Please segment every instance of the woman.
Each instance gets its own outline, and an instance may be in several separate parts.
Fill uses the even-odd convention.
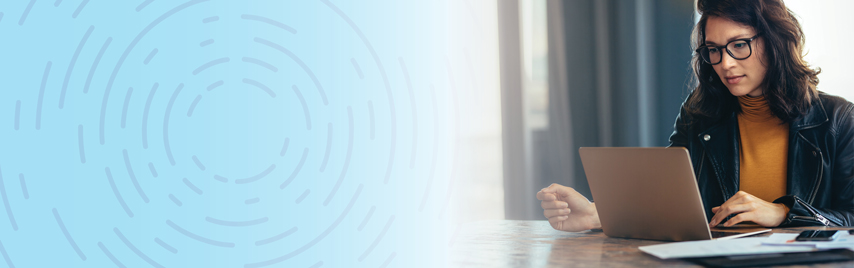
[[[834,226],[854,226],[854,105],[844,99],[817,91],[819,71],[811,70],[803,58],[803,33],[795,16],[780,0],[698,0],[697,9],[702,16],[691,35],[695,51],[692,64],[698,84],[683,104],[670,139],[670,146],[687,147],[694,167],[700,192],[712,227],[721,224],[728,227],[741,222],[752,222],[766,227],[815,225]],[[596,206],[570,187],[554,184],[536,193],[546,216],[553,228],[565,231],[579,231],[600,227]]]

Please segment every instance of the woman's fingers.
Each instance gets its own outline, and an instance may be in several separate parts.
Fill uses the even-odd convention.
[[[725,228],[726,227],[730,227],[738,223],[746,221],[753,221],[755,217],[756,213],[752,211],[751,212],[747,212],[739,214],[735,216],[728,221],[724,223]]]
[[[557,230],[563,230],[564,221],[568,219],[568,216],[557,216],[555,217],[549,218],[549,222],[552,227]]]
[[[537,193],[537,199],[539,200],[546,201],[550,201],[557,200],[556,194],[552,192],[548,192],[544,190],[541,190],[541,191]]]
[[[558,216],[568,216],[570,213],[570,209],[566,208],[561,208],[563,209],[545,209],[544,212],[544,216],[547,218],[552,218]]]
[[[559,201],[542,201],[540,206],[544,209],[556,209],[565,208],[569,207],[567,202]]]
[[[735,204],[729,205],[725,204],[720,207],[712,219],[710,223],[710,227],[713,227],[722,222],[725,218],[729,216],[729,215],[742,213],[752,211],[754,207],[751,203],[742,203],[740,204]]]

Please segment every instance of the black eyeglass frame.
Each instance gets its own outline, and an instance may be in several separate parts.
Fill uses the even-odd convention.
[[[701,50],[705,48],[713,48],[722,49],[726,51],[733,59],[739,60],[743,60],[749,58],[752,54],[752,44],[751,46],[752,41],[759,37],[760,33],[752,37],[748,38],[735,39],[730,41],[726,44],[722,46],[716,46],[704,45],[697,48],[695,52],[699,54],[702,59],[708,64],[712,65],[716,65],[721,63],[723,58],[723,53],[720,53],[720,59],[715,63],[711,63],[710,59],[706,59],[702,54]],[[732,43],[739,41],[745,41],[747,44],[750,51],[748,55],[742,58],[735,57],[732,52],[728,49],[728,45]]]

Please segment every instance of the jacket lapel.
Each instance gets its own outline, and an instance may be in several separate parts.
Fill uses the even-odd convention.
[[[823,155],[827,152],[822,152],[817,146],[819,143],[818,138],[823,133],[814,133],[813,129],[829,120],[820,99],[816,99],[808,112],[803,116],[793,121],[790,125],[788,156],[787,179],[787,190],[789,195],[797,196],[805,200],[811,204],[814,198],[814,194],[819,182],[823,166],[822,161]]]
[[[715,176],[719,183],[725,197],[724,202],[735,194],[739,188],[739,154],[738,125],[734,114],[723,120],[704,131],[701,131],[697,137],[707,153],[706,154],[714,170]]]

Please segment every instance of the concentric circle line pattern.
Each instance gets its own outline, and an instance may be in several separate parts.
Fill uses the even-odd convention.
[[[278,72],[278,68],[271,64],[259,59],[248,57],[243,57],[242,60],[244,62],[254,64],[269,70],[273,72]]]
[[[245,78],[241,81],[246,84],[251,85],[258,88],[262,90],[266,93],[272,98],[275,98],[276,96],[275,92],[267,86],[255,80],[249,79],[250,78]]]
[[[371,218],[374,212],[375,212],[376,206],[372,205],[368,212],[363,219],[357,228],[358,231],[362,231],[362,229],[366,226],[368,222]]]
[[[265,239],[259,240],[255,242],[255,246],[259,246],[268,244],[282,239],[298,231],[298,227],[293,227],[284,232]]]
[[[297,30],[283,23],[276,21],[272,19],[260,16],[247,14],[243,14],[242,16],[241,14],[241,19],[257,21],[265,23],[284,30],[289,32],[293,34],[297,34]]]
[[[154,241],[159,245],[168,251],[174,254],[178,254],[178,250],[172,246],[167,243],[163,241],[158,237],[155,237]]]
[[[244,184],[253,182],[261,179],[265,177],[270,174],[274,169],[275,171],[276,165],[272,163],[269,167],[260,173],[256,175],[249,177],[241,179],[236,179],[234,182],[237,184]]]
[[[52,62],[48,61],[45,68],[42,79],[41,84],[39,91],[36,109],[35,130],[41,130],[42,107],[45,89],[50,72]]]
[[[80,249],[75,241],[72,237],[61,218],[59,213],[57,209],[53,207],[52,211],[55,220],[60,229],[68,242],[80,258],[85,261],[88,258],[84,254]]]
[[[31,11],[36,1],[37,0],[31,0],[23,12],[18,22],[19,27],[20,26],[24,26],[23,25],[28,15]]]
[[[71,18],[76,19],[87,4],[88,4],[89,0],[83,0],[78,6],[72,14]]]
[[[263,39],[255,36],[254,41],[267,46],[283,53],[288,56],[301,67],[314,83],[318,91],[321,96],[324,105],[328,105],[327,97],[323,88],[320,82],[311,69],[298,57],[294,53],[280,45],[274,43],[268,40]]]
[[[146,101],[143,112],[141,124],[141,137],[142,141],[143,149],[148,149],[147,129],[148,123],[148,118],[151,105],[156,92],[159,86],[159,84],[155,82],[152,86],[147,98]]]
[[[86,162],[85,152],[84,141],[84,129],[82,124],[81,124],[79,125],[78,126],[78,143],[79,157],[81,164],[85,164]]]
[[[333,231],[349,213],[359,196],[363,188],[361,183],[348,204],[336,220],[326,229],[323,232],[303,246],[285,255],[264,261],[253,263],[244,264],[244,268],[254,268],[267,266],[279,263],[302,253],[321,241]]]
[[[145,58],[143,62],[144,65],[148,65],[150,62],[158,52],[158,49],[156,48],[154,48]]]
[[[285,138],[284,143],[281,150],[280,151],[280,156],[284,156],[288,150],[289,146],[290,139],[289,138]]]
[[[138,5],[135,9],[136,12],[139,12],[155,0],[145,0],[145,1]]]
[[[133,89],[132,87],[129,87],[127,92],[125,98],[122,110],[121,121],[120,125],[123,130],[126,126],[127,113],[132,95]]]
[[[130,179],[134,187],[142,199],[145,203],[149,203],[149,199],[140,185],[137,179],[133,170],[127,149],[123,149],[123,156],[125,165]]]
[[[348,140],[348,145],[344,163],[339,177],[326,199],[324,200],[323,205],[327,206],[333,197],[334,197],[342,183],[345,177],[349,167],[352,154],[354,138],[354,125],[352,107],[348,106],[347,108],[349,125]],[[330,125],[330,136],[331,134],[331,123]]]
[[[305,162],[309,152],[309,148],[304,148],[302,155],[299,162],[298,163],[290,175],[287,180],[286,180],[281,184],[279,188],[283,189],[289,185],[296,177],[299,173],[303,166]]]
[[[127,267],[121,262],[107,249],[102,242],[99,241],[97,244],[98,246],[107,257],[118,267]]]
[[[205,220],[210,223],[223,226],[236,227],[240,227],[251,226],[261,224],[266,222],[269,220],[268,217],[262,217],[257,219],[242,221],[233,221],[217,219],[210,217],[206,217]]]
[[[96,70],[97,69],[102,58],[110,44],[112,40],[112,37],[108,37],[103,44],[100,49],[91,66],[83,87],[83,93],[86,94],[88,93],[92,80]]]
[[[164,267],[149,257],[140,250],[128,240],[118,228],[113,228],[114,232],[123,243],[134,253],[146,262],[154,267],[159,268],[164,268]]]
[[[7,253],[4,246],[3,245],[1,240],[0,243],[0,255],[1,253],[8,267],[15,267],[11,259]],[[2,13],[0,13],[0,15],[2,15]],[[1,19],[2,17],[2,16],[0,16]]]
[[[299,100],[303,109],[303,113],[305,118],[306,126],[306,130],[311,130],[311,118],[308,106],[304,98],[299,89],[296,85],[292,85],[292,89]]]
[[[197,105],[198,105],[202,98],[202,95],[200,94],[198,95],[197,95],[190,105],[187,112],[187,117],[192,117],[194,111]]]
[[[133,213],[130,209],[125,202],[125,201],[118,189],[113,178],[109,167],[105,167],[105,172],[112,190],[116,198],[120,205],[126,213],[130,218],[133,218],[134,214]]]
[[[351,58],[351,62],[356,72],[360,79],[364,79],[364,75],[358,63],[355,58]]]
[[[231,59],[228,57],[222,57],[224,58],[219,58],[205,63],[201,65],[192,71],[192,75],[197,75],[203,71],[216,65],[228,63]]]
[[[7,193],[5,187],[5,183],[3,179],[2,173],[2,169],[0,169],[0,194],[2,197],[4,207],[7,213],[7,216],[9,220],[13,230],[16,231],[18,230],[18,226],[12,211],[11,206],[9,202]]]
[[[328,123],[327,134],[327,139],[325,152],[319,169],[319,172],[324,172],[330,155],[331,154],[333,137],[333,125],[330,121],[330,123]]]
[[[194,240],[207,244],[220,247],[234,248],[235,244],[230,242],[226,242],[218,241],[203,237],[199,235],[193,233],[179,226],[170,220],[166,220],[166,224],[172,228],[176,231]]]
[[[393,223],[395,219],[395,215],[391,215],[389,219],[386,224],[382,230],[368,248],[359,256],[358,261],[361,262],[367,257],[382,240],[390,227]]]
[[[208,39],[206,40],[205,40],[199,43],[199,46],[202,47],[204,47],[212,44],[216,41],[213,39]]]
[[[386,91],[387,99],[389,106],[389,113],[391,118],[390,123],[391,132],[390,139],[390,151],[385,176],[383,183],[387,185],[391,175],[391,172],[395,157],[397,125],[396,118],[396,113],[393,95],[389,80],[380,58],[371,44],[365,35],[345,13],[328,0],[321,0],[321,2],[325,4],[342,18],[353,30],[359,37],[368,49],[376,64],[380,72]]]
[[[80,54],[87,41],[94,29],[94,25],[90,25],[90,26],[84,34],[79,43],[69,63],[63,83],[60,94],[58,108],[63,109],[67,89],[70,78],[75,65]]]
[[[127,58],[131,51],[147,33],[164,20],[178,12],[188,7],[202,2],[206,2],[208,0],[192,0],[173,8],[157,18],[144,28],[131,42],[121,55],[109,78],[104,92],[104,96],[102,100],[102,107],[100,117],[101,118],[99,126],[99,140],[101,145],[104,145],[105,141],[105,135],[104,131],[105,125],[106,107],[109,97],[110,92],[117,76],[124,62]]]
[[[163,138],[164,147],[167,157],[167,158],[172,166],[175,166],[176,164],[174,157],[173,157],[169,141],[169,124],[171,113],[174,103],[181,91],[185,84],[181,83],[175,90],[167,104],[163,122],[162,132]]]

